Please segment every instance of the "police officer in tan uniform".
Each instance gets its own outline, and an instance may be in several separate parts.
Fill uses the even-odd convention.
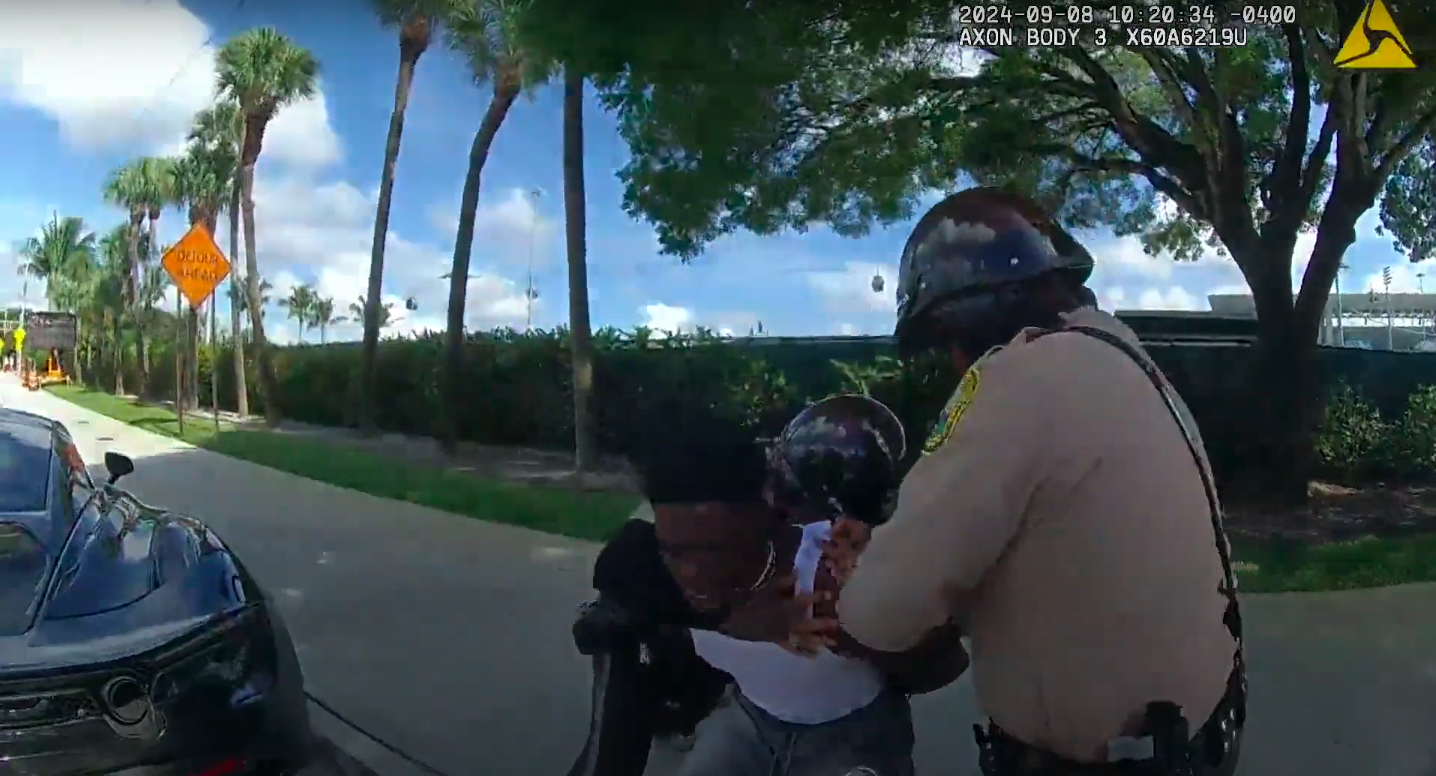
[[[893,652],[912,646],[932,628],[956,621],[970,636],[975,693],[990,725],[976,728],[985,775],[1052,774],[1185,776],[1232,773],[1246,711],[1240,620],[1220,510],[1201,440],[1185,407],[1123,323],[1096,309],[1084,284],[1092,269],[1091,255],[1032,202],[991,188],[959,192],[935,206],[919,221],[904,250],[899,276],[897,339],[906,352],[940,349],[964,375],[899,493],[894,515],[866,541],[850,541],[837,613],[846,633],[871,648]]]

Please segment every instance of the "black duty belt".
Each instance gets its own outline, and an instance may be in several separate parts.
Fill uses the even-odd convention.
[[[1149,703],[1147,737],[1137,740],[1150,743],[1151,755],[1103,763],[1080,763],[1044,751],[1009,736],[996,725],[974,726],[983,772],[988,776],[1190,776],[1208,768],[1215,768],[1234,751],[1246,714],[1247,687],[1244,660],[1242,618],[1236,592],[1237,584],[1216,487],[1197,436],[1180,409],[1173,390],[1156,365],[1135,346],[1111,332],[1092,327],[1078,326],[1045,332],[1041,336],[1065,332],[1079,333],[1106,343],[1131,358],[1158,391],[1180,431],[1195,462],[1207,497],[1215,545],[1224,574],[1220,593],[1228,600],[1222,621],[1237,644],[1227,690],[1211,716],[1193,737],[1186,734],[1187,724],[1176,705],[1166,702]],[[1165,716],[1171,724],[1161,722]]]

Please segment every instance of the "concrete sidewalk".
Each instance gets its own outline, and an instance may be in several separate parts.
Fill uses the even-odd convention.
[[[588,669],[567,638],[573,605],[586,596],[594,545],[472,520],[317,483],[204,451],[95,415],[46,394],[26,392],[0,379],[0,403],[57,417],[72,429],[87,460],[97,463],[108,448],[134,455],[138,471],[124,482],[144,500],[202,516],[237,549],[286,610],[312,690],[352,719],[448,773],[525,776],[566,771],[588,725]],[[1240,774],[1247,776],[1436,776],[1436,589],[1434,584],[1369,591],[1246,597],[1252,707]],[[968,680],[915,702],[918,768],[924,776],[974,776],[978,773],[969,725],[978,718]],[[385,776],[407,776],[418,771],[352,732],[325,721],[324,733]],[[662,755],[649,770],[656,776],[672,772],[673,756]]]

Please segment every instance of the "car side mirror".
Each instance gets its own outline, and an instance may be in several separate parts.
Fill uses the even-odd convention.
[[[115,452],[106,452],[104,458],[105,467],[109,475],[108,484],[114,484],[121,478],[134,472],[135,466],[131,458],[123,454]]]

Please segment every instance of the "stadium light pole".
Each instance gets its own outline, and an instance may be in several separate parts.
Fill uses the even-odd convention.
[[[1345,347],[1344,334],[1344,313],[1340,285],[1341,272],[1349,268],[1344,262],[1339,265],[1335,281],[1336,303],[1336,318],[1337,340],[1339,347]]]
[[[1390,286],[1392,278],[1390,266],[1383,268],[1382,275],[1384,290],[1387,324],[1387,347],[1388,351],[1393,350],[1393,336],[1394,322],[1390,290]]]

